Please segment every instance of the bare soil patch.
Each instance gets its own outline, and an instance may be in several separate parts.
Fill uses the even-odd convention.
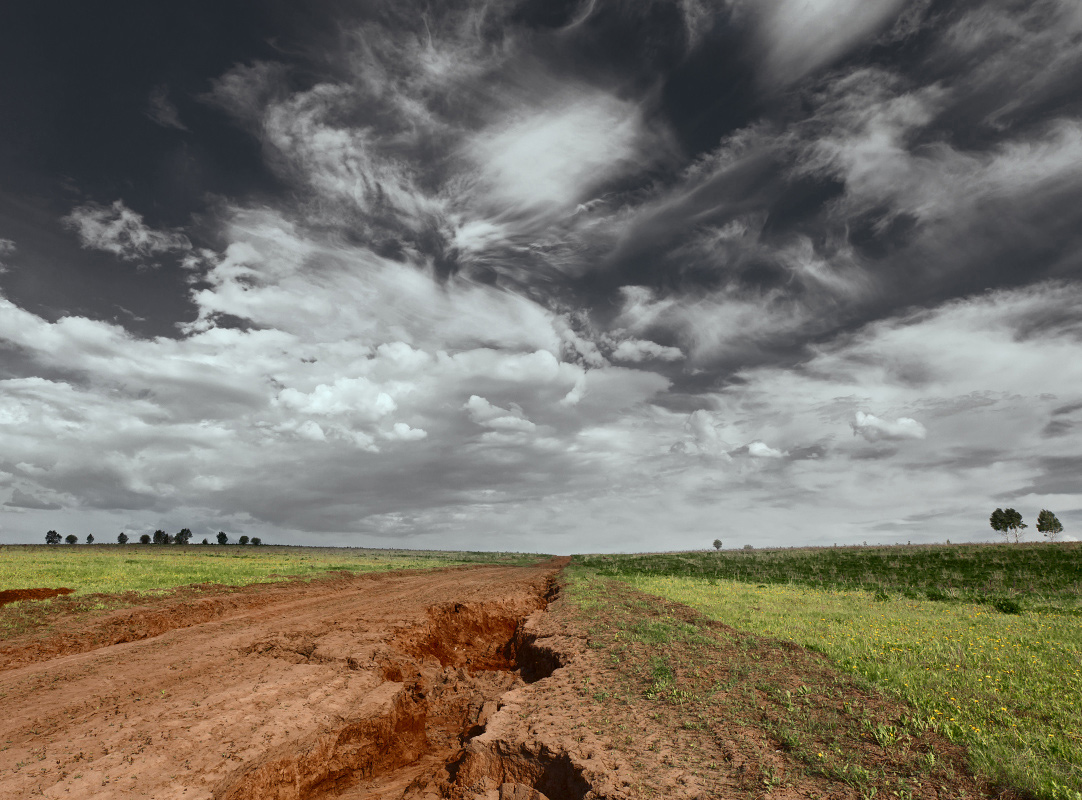
[[[884,764],[881,783],[855,781],[811,766],[800,749],[778,739],[785,697],[762,677],[791,688],[842,680],[839,691],[807,712],[825,727],[853,701],[875,720],[892,721],[905,711],[840,677],[817,655],[747,637],[698,618],[689,609],[613,590],[611,606],[586,613],[556,593],[561,560],[533,567],[483,567],[342,577],[308,584],[293,582],[202,594],[197,590],[95,615],[76,609],[51,631],[40,629],[5,642],[0,654],[0,696],[7,712],[0,724],[0,797],[25,797],[343,800],[571,800],[654,797],[860,797],[867,786],[897,787],[897,775],[920,775],[911,797],[976,797],[983,791],[966,773],[961,750],[931,736],[918,736],[890,754],[863,736],[836,739],[866,765]],[[659,691],[651,644],[627,639],[627,626],[679,618],[699,632],[694,657],[669,666],[686,697]],[[938,754],[940,770],[918,768],[927,751]],[[763,673],[742,673],[751,664],[765,664]],[[692,652],[679,642],[668,653]]]
[[[36,588],[9,590],[0,590],[0,606],[19,601],[47,599],[73,593],[73,589],[65,587],[60,587],[56,588]]]

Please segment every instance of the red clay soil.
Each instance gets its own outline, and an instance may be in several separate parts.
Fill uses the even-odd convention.
[[[63,587],[57,588],[39,588],[8,590],[4,590],[0,591],[0,606],[17,601],[47,599],[73,593],[74,589]]]
[[[18,640],[5,643],[7,668],[0,672],[0,694],[6,711],[0,725],[0,797],[137,798],[310,798],[332,796],[378,778],[390,783],[372,796],[400,796],[418,770],[437,769],[458,750],[469,730],[481,730],[498,697],[522,682],[514,669],[514,634],[521,620],[546,606],[546,595],[561,562],[532,567],[489,567],[372,575],[302,586],[287,584],[277,593],[268,587],[229,597],[187,601],[170,608],[125,609],[86,624],[91,631],[69,630],[50,649],[35,635],[20,658]],[[103,630],[130,634],[131,640],[85,649]],[[237,608],[205,608],[230,600]],[[264,603],[244,603],[261,595]]]
[[[861,787],[808,773],[763,730],[759,715],[769,724],[767,698],[751,720],[727,719],[727,705],[709,725],[687,724],[691,706],[648,697],[634,681],[652,656],[613,647],[627,623],[596,612],[587,618],[565,599],[555,599],[557,576],[566,558],[533,567],[479,567],[342,577],[310,584],[287,582],[204,596],[176,596],[95,616],[62,613],[53,632],[38,630],[7,641],[0,650],[0,798],[152,798],[162,800],[626,800],[651,797],[830,798],[858,800]],[[927,775],[921,798],[972,797],[982,793],[965,773],[960,753],[942,752],[958,775]],[[698,652],[708,656],[694,674],[713,686],[750,649],[721,638]],[[787,652],[779,664],[788,680],[806,682],[826,664]],[[682,607],[649,614],[693,614]],[[615,593],[610,606],[615,614],[623,596]]]

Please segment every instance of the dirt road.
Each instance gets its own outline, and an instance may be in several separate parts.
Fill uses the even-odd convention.
[[[205,799],[436,796],[431,776],[439,773],[443,794],[473,795],[456,787],[446,764],[470,737],[481,732],[496,709],[496,699],[522,683],[517,662],[530,643],[522,622],[543,607],[560,562],[533,567],[478,567],[407,573],[388,573],[246,591],[242,594],[121,610],[53,636],[9,643],[0,652],[0,797]],[[525,678],[541,677],[554,667],[541,652],[520,670]],[[549,777],[551,796],[567,795],[557,784],[575,776]]]

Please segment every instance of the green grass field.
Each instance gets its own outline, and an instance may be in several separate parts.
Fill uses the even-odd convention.
[[[80,545],[0,546],[0,589],[20,589],[42,587],[69,587],[77,594],[134,592],[151,593],[191,584],[211,583],[236,586],[279,579],[289,576],[312,577],[334,570],[366,572],[400,569],[436,568],[477,563],[523,564],[536,562],[543,556],[515,553],[492,553],[457,551],[422,551],[270,546]]]
[[[818,548],[585,556],[580,557],[580,563],[604,576],[675,576],[722,579],[759,584],[791,584],[826,589],[843,589],[899,593],[911,599],[988,603],[1023,598],[1028,605],[1053,605],[1061,612],[1082,608],[1082,543],[1011,545],[954,545]]]
[[[815,550],[744,553],[705,553],[578,557],[575,562],[601,576],[612,576],[642,591],[683,603],[743,631],[789,640],[821,652],[838,665],[907,702],[948,737],[968,746],[974,768],[997,783],[1053,800],[1082,800],[1082,628],[1078,617],[1080,548],[1076,545],[958,547],[959,553],[930,548]],[[1017,601],[1006,609],[1023,613],[1002,613],[990,602],[1006,598]]]

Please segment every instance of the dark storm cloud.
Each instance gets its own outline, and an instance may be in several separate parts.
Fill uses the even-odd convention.
[[[1037,460],[1037,474],[1033,483],[1012,490],[1003,496],[1009,499],[1016,499],[1032,495],[1077,495],[1082,493],[1082,455],[1041,458]]]
[[[16,508],[39,510],[58,510],[63,507],[58,503],[44,501],[31,494],[16,488],[13,490],[11,499],[5,503],[5,506]]]

